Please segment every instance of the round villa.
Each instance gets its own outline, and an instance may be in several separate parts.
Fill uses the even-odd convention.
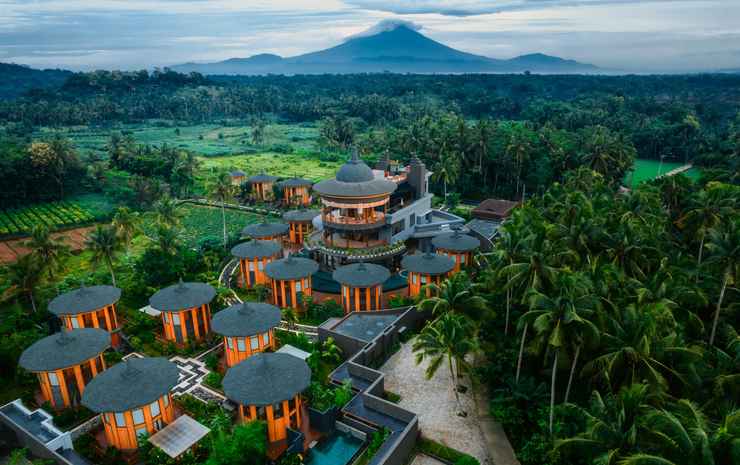
[[[241,232],[243,236],[248,236],[254,239],[265,240],[274,240],[280,242],[284,236],[288,233],[289,228],[288,224],[280,222],[268,223],[265,219],[262,222],[248,225]]]
[[[246,288],[251,288],[258,284],[265,284],[269,281],[264,273],[264,269],[267,264],[280,258],[282,254],[282,248],[277,242],[271,241],[251,240],[234,246],[231,250],[231,254],[239,259],[241,278],[240,284]]]
[[[422,286],[433,283],[439,285],[455,267],[455,260],[445,255],[429,253],[418,253],[411,255],[406,255],[402,260],[402,266],[408,273],[408,288],[409,296],[415,296],[420,294]]]
[[[306,362],[292,355],[280,353],[263,353],[252,356],[229,369],[223,380],[223,390],[228,398],[239,405],[239,417],[240,421],[263,420],[267,422],[268,442],[273,443],[285,440],[287,436],[287,428],[298,429],[309,419],[303,416],[301,394],[309,385],[311,377],[311,371]]]
[[[320,215],[319,210],[312,210],[304,209],[302,210],[292,210],[283,214],[283,218],[289,225],[289,239],[292,244],[299,245],[303,244],[304,239],[306,239],[313,229],[312,224],[313,219]]]
[[[116,304],[121,296],[121,289],[107,285],[83,286],[77,289],[57,296],[48,304],[48,310],[60,318],[64,326],[69,329],[86,328],[102,328],[110,333],[113,346],[118,346],[120,342],[119,332],[120,328],[116,314]]]
[[[210,303],[216,295],[215,289],[206,283],[184,282],[180,281],[179,283],[160,290],[149,298],[149,302],[151,307],[161,312],[165,339],[178,343],[185,343],[192,339],[201,340],[210,332]]]
[[[266,265],[265,270],[265,274],[270,278],[272,287],[272,303],[280,307],[291,307],[298,310],[302,310],[302,295],[312,295],[312,275],[317,272],[319,267],[318,263],[310,259],[290,256],[284,259],[274,261]]]
[[[366,311],[381,310],[383,283],[391,277],[388,269],[379,265],[362,263],[340,266],[333,273],[333,279],[341,284],[341,301],[346,314],[355,311]]]
[[[254,354],[274,349],[275,345],[273,329],[279,325],[281,320],[281,313],[279,308],[265,303],[246,302],[233,305],[215,314],[212,320],[212,327],[214,332],[224,337],[224,349],[226,366],[231,367]]]
[[[473,251],[479,248],[481,243],[479,239],[463,233],[456,229],[454,232],[444,234],[434,237],[431,241],[438,253],[446,255],[455,260],[454,272],[458,272],[463,267],[467,266],[471,261]]]
[[[145,434],[151,435],[173,421],[175,416],[170,390],[178,383],[179,371],[175,364],[163,358],[131,358],[110,368],[91,381],[82,397],[82,404],[88,408],[101,415],[108,445],[123,450],[132,450],[138,447],[140,437]]]
[[[263,172],[259,174],[251,177],[247,181],[251,186],[251,196],[254,201],[269,201],[274,199],[273,187],[278,178],[274,176],[268,175]]]
[[[295,177],[281,182],[280,184],[283,194],[283,201],[285,205],[295,205],[306,206],[311,203],[310,189],[313,183],[306,179]]]
[[[56,410],[79,405],[80,399],[88,383],[105,369],[103,353],[110,345],[111,338],[108,332],[95,328],[67,330],[46,337],[34,343],[23,352],[18,364],[26,370],[37,374],[43,399],[51,404]]]

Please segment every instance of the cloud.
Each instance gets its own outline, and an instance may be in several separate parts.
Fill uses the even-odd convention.
[[[399,19],[383,19],[375,25],[359,33],[348,36],[345,40],[371,36],[380,33],[394,30],[399,27],[403,26],[415,31],[420,31],[424,27],[420,24],[405,20]]]
[[[406,0],[402,1],[392,0],[343,0],[346,4],[363,9],[388,12],[402,15],[425,14],[436,14],[447,16],[463,17],[498,13],[509,11],[534,10],[538,9],[560,7],[589,6],[615,4],[622,5],[626,3],[655,3],[659,2],[674,3],[696,1],[700,2],[705,0],[481,0],[477,1],[463,0]]]

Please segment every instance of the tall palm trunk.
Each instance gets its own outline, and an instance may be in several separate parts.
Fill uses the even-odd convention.
[[[37,313],[37,308],[33,292],[33,289],[31,289],[26,292],[28,292],[28,296],[31,303],[32,307],[34,313]]]
[[[223,232],[224,248],[228,247],[227,246],[227,232],[225,214],[225,200],[222,200],[222,216]]]
[[[464,412],[463,411],[461,404],[457,387],[457,376],[454,368],[454,364],[452,356],[448,355],[448,364],[450,373],[453,392],[455,396],[457,406],[460,413]]]
[[[510,313],[510,309],[511,289],[509,288],[507,289],[506,298],[506,306],[505,327],[505,336],[509,335],[508,334],[508,332]]]
[[[571,388],[575,370],[581,349],[580,343],[576,348],[569,375],[569,377],[565,394],[564,402],[567,403],[569,399],[569,395]]]
[[[558,356],[559,351],[560,350],[556,349],[552,368],[551,383],[550,409],[549,420],[549,431],[551,435],[553,431],[554,413],[554,403],[555,391],[556,375]]]
[[[107,264],[111,275],[113,287],[117,287],[113,264],[110,256],[109,256],[107,257],[106,258]]]
[[[527,332],[528,328],[528,324],[525,324],[522,335],[518,357],[516,374],[515,377],[515,383],[518,383],[522,364],[524,346]]]
[[[716,334],[721,307],[730,275],[730,271],[731,270],[727,269],[724,274],[723,283],[720,294],[717,304],[713,320],[712,328],[709,341],[709,345],[713,345]]]
[[[702,232],[702,235],[698,252],[697,268],[701,267],[702,260],[703,250],[705,239],[706,234]],[[697,275],[697,280],[698,278],[698,273]]]

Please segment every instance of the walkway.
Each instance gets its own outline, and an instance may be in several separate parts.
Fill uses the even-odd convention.
[[[659,179],[663,177],[667,177],[676,175],[690,170],[694,166],[690,163],[676,168],[656,177],[656,179]]]

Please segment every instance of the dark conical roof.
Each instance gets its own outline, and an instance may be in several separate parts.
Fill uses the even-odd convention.
[[[306,362],[292,355],[281,353],[258,353],[244,360],[228,370],[223,380],[223,391],[229,399],[242,405],[254,405],[259,406],[268,405],[291,399],[308,387],[311,377],[311,371]]]
[[[293,177],[280,182],[280,185],[284,187],[309,187],[314,184],[312,181],[302,178],[297,177]]]
[[[300,210],[292,210],[287,212],[283,214],[283,220],[290,222],[309,222],[321,213],[318,210],[302,209]]]
[[[254,240],[250,240],[234,246],[231,250],[231,254],[236,257],[245,259],[264,258],[276,256],[280,254],[282,248],[279,243],[272,241]]]
[[[93,311],[115,303],[120,299],[121,293],[121,289],[113,286],[105,285],[98,285],[94,286],[83,286],[75,290],[61,294],[51,300],[48,306],[49,311],[57,315],[71,315]]]
[[[175,364],[162,357],[140,358],[132,357],[119,363],[99,374],[86,386],[82,398],[82,404],[97,413],[114,412],[123,412],[141,407],[149,404],[168,393],[179,381],[179,369]]]
[[[369,287],[378,285],[383,283],[390,277],[390,273],[388,269],[382,266],[374,264],[357,263],[339,267],[334,271],[332,276],[335,281],[353,287]]]
[[[110,346],[111,340],[110,334],[104,330],[96,328],[80,328],[82,329],[63,330],[62,332],[51,335],[37,341],[26,349],[22,354],[19,360],[19,365],[30,372],[46,372],[78,365],[101,354]]]
[[[181,281],[177,284],[172,285],[160,290],[150,297],[149,302],[152,307],[161,311],[179,311],[201,306],[210,303],[217,293],[214,288],[208,284],[193,282],[183,282]]]
[[[270,329],[279,326],[281,319],[281,312],[278,307],[266,303],[250,302],[245,302],[233,305],[226,308],[215,314],[212,319],[212,328],[214,332],[223,336],[232,337],[244,337],[264,333]]]
[[[242,229],[242,235],[246,235],[258,239],[272,237],[279,235],[286,234],[289,229],[289,224],[277,222],[273,223],[266,222],[251,224]]]
[[[307,277],[315,273],[319,267],[318,263],[313,260],[305,258],[288,256],[289,257],[271,262],[266,265],[264,270],[266,275],[272,279],[281,280],[293,280]]]
[[[455,252],[467,252],[480,247],[480,241],[479,239],[469,235],[461,233],[456,230],[456,231],[439,235],[435,237],[431,241],[435,248],[439,249],[448,250]]]
[[[275,182],[278,178],[279,177],[269,175],[263,172],[260,172],[262,173],[250,177],[247,180],[248,183],[256,183]]]
[[[335,178],[322,181],[314,185],[314,191],[321,195],[344,197],[359,197],[372,196],[393,193],[397,188],[396,183],[382,178],[375,178],[373,172],[359,157],[355,148],[352,153],[352,158],[339,169]]]
[[[404,269],[413,272],[434,275],[438,275],[446,273],[452,270],[455,265],[455,260],[445,255],[428,253],[417,253],[412,255],[406,255],[402,260],[401,264]]]

